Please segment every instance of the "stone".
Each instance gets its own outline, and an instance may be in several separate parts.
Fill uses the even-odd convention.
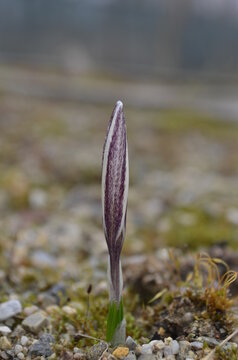
[[[7,354],[5,353],[7,352],[1,351],[0,352],[0,359],[4,360],[8,360],[9,358]]]
[[[99,359],[100,357],[107,348],[107,344],[105,342],[101,342],[97,344],[96,344],[90,348],[87,354],[87,360],[92,360]]]
[[[31,332],[36,334],[43,328],[48,325],[48,320],[46,316],[42,313],[40,312],[36,312],[29,316],[22,322],[22,326],[27,330]]]
[[[55,314],[60,313],[60,309],[58,305],[50,305],[46,307],[45,310],[47,313],[47,314],[51,315]]]
[[[10,350],[12,347],[12,345],[10,341],[6,336],[2,336],[1,338],[0,336],[0,349],[3,350]]]
[[[190,350],[188,354],[188,358],[187,356],[186,360],[189,359],[187,360],[196,359],[197,358],[196,354],[192,351]]]
[[[50,344],[46,344],[39,341],[38,341],[32,345],[31,346],[29,349],[29,352],[30,356],[42,356],[49,357],[52,353],[51,347]]]
[[[21,313],[22,309],[21,302],[20,304],[19,300],[10,300],[6,302],[0,304],[0,321],[4,321],[20,313]]]
[[[183,323],[188,324],[190,324],[194,319],[194,317],[192,313],[190,312],[188,312],[184,314],[183,319],[182,318]]]
[[[141,354],[138,359],[139,360],[158,360],[158,356],[153,354]]]
[[[41,269],[48,268],[56,268],[57,264],[57,261],[55,257],[44,251],[40,250],[35,250],[31,255],[31,259],[32,265],[36,267]]]
[[[14,350],[14,351],[16,355],[21,352],[23,351],[23,347],[21,345],[17,344],[16,343]]]
[[[173,340],[171,337],[167,337],[169,338],[165,338],[164,341],[164,342],[166,346],[170,346]]]
[[[77,314],[77,310],[74,308],[70,306],[64,305],[66,306],[63,306],[62,310],[63,310],[65,314],[69,316],[73,316]]]
[[[156,340],[156,342],[155,340],[152,348],[152,352],[155,353],[161,352],[162,353],[165,346],[165,345],[162,340]]]
[[[143,344],[141,347],[141,354],[144,355],[152,354],[152,346],[149,342],[149,344]]]
[[[11,333],[12,331],[8,326],[0,325],[0,333],[3,335],[7,335]]]
[[[198,341],[193,341],[195,342],[191,342],[191,348],[194,350],[202,350],[203,348],[203,343]]]
[[[209,347],[213,347],[213,348],[219,345],[219,343],[216,339],[209,337],[203,337],[202,336],[201,341],[206,342],[206,343]]]
[[[116,348],[113,352],[112,355],[118,359],[122,359],[126,357],[128,355],[129,351],[128,347],[120,347]]]
[[[175,340],[173,340],[172,343],[171,348],[172,346],[172,355],[177,355],[179,352],[180,346],[179,348],[179,343]]]
[[[27,316],[28,316],[38,311],[39,309],[36,305],[32,305],[32,306],[25,307],[23,311],[23,313]]]
[[[165,346],[164,349],[164,356],[167,357],[171,355],[175,355],[179,353],[179,344],[176,340],[172,340],[172,339],[166,342],[168,345]],[[170,339],[169,337],[168,339]]]
[[[29,354],[32,356],[41,356],[48,357],[52,355],[52,351],[51,344],[54,343],[55,343],[55,339],[53,335],[46,333],[40,337],[40,339],[32,344],[29,350]]]
[[[137,357],[141,355],[141,352],[142,348],[139,344],[135,349],[134,352]]]
[[[21,352],[17,354],[17,356],[20,360],[24,360],[25,359],[25,355]]]
[[[136,360],[136,356],[134,352],[132,351],[128,352],[130,353],[125,357],[125,360]]]
[[[54,336],[48,333],[45,333],[41,335],[39,340],[42,342],[51,343],[55,343],[55,340]]]
[[[22,346],[26,346],[28,342],[29,338],[28,340],[28,337],[24,336],[22,336],[20,341]]]
[[[128,350],[134,350],[137,346],[137,344],[132,337],[128,336],[126,340],[126,344],[125,342],[126,346],[130,349]]]
[[[185,360],[188,354],[188,353],[191,349],[191,345],[188,341],[184,340],[185,341],[181,341],[179,342],[180,350],[178,356],[178,360]]]

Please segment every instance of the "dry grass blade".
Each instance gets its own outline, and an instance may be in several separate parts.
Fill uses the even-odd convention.
[[[155,301],[162,297],[166,292],[168,290],[166,288],[162,290],[155,295],[148,303],[149,304],[150,304]]]
[[[89,339],[98,341],[106,343],[104,340],[97,338],[94,337],[83,333],[78,332],[76,335],[78,337],[87,338]]]

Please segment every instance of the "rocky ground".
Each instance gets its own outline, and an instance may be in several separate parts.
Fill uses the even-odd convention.
[[[238,284],[234,273],[230,273],[231,279],[222,276],[227,270],[225,263],[234,271],[238,271],[238,124],[226,122],[186,110],[139,109],[125,106],[128,134],[130,165],[130,183],[127,231],[122,258],[125,287],[124,292],[128,339],[125,345],[116,349],[109,348],[105,341],[105,332],[108,301],[106,277],[107,251],[101,224],[100,182],[102,148],[107,125],[113,105],[108,106],[33,98],[1,91],[0,98],[0,358],[5,359],[136,359],[202,359],[214,350],[213,359],[238,359],[237,342],[236,335],[222,347],[217,346],[236,330],[238,314],[237,307]]]

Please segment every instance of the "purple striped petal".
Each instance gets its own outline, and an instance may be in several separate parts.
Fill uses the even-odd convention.
[[[116,283],[119,277],[119,268],[120,256],[124,239],[125,233],[126,216],[129,180],[128,152],[126,128],[122,102],[118,101],[114,109],[110,120],[104,145],[102,168],[102,199],[103,219],[104,231],[109,251],[111,266],[112,283]]]

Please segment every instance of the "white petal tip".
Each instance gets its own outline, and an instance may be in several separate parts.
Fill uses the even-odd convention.
[[[123,109],[123,105],[122,101],[118,100],[116,104],[116,106],[121,108],[122,109]]]

